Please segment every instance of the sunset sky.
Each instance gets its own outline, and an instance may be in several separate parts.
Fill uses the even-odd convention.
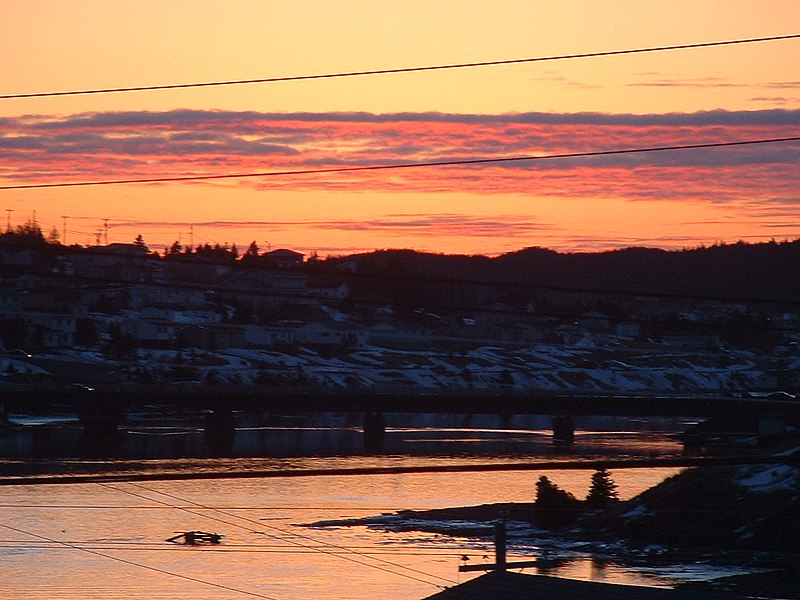
[[[526,156],[800,136],[800,39],[738,45],[435,71],[199,88],[0,100],[0,186],[276,171],[497,157]],[[676,249],[723,242],[800,238],[800,142],[728,148],[462,166],[171,183],[0,190],[3,230],[35,217],[46,232],[54,228],[71,244],[104,242],[107,221],[109,242],[131,242],[140,233],[153,250],[172,243],[259,245],[262,249],[284,247],[323,256],[389,248],[492,255],[535,245],[573,252],[640,245]],[[565,55],[800,33],[800,2],[789,0],[661,0],[394,1],[146,0],[0,0],[0,95],[294,76]]]

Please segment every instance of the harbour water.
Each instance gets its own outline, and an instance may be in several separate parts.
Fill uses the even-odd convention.
[[[369,516],[403,510],[534,500],[536,479],[543,475],[580,498],[586,494],[593,470],[556,470],[527,472],[425,473],[173,481],[86,483],[74,485],[7,485],[0,488],[0,561],[3,566],[0,597],[29,598],[191,598],[195,600],[249,597],[256,598],[342,600],[386,597],[415,600],[476,575],[457,572],[465,555],[471,563],[489,562],[493,553],[491,538],[355,527],[308,527],[313,522]],[[96,459],[33,459],[70,470],[89,469],[93,472],[158,471],[238,471],[272,469],[320,469],[383,466],[481,464],[555,458],[548,430],[505,425],[464,428],[395,426],[386,433],[390,452],[369,455],[357,450],[357,428],[317,425],[313,427],[255,426],[236,432],[243,438],[263,436],[272,440],[259,456],[199,457],[187,456]],[[728,574],[727,566],[660,555],[652,560],[624,561],[612,550],[538,539],[534,534],[510,532],[509,560],[549,556],[547,574],[612,582],[667,586],[686,579],[701,579]],[[662,456],[681,453],[670,429],[629,424],[614,431],[584,428],[575,439],[584,456]],[[612,470],[621,498],[629,498],[678,471],[674,468]],[[183,531],[215,532],[223,535],[221,544],[188,546],[165,541]],[[148,446],[167,444],[178,430],[149,430],[143,426],[125,435],[152,436]],[[314,456],[287,451],[285,436],[318,450]],[[8,473],[32,461],[7,455],[0,466]],[[354,440],[334,451],[334,438]]]

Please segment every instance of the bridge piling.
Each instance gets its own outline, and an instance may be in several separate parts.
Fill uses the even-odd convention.
[[[119,428],[126,420],[126,415],[123,411],[112,408],[99,411],[84,411],[78,416],[82,427],[81,444],[83,453],[88,456],[101,457],[114,456],[119,450],[121,439]]]
[[[232,411],[228,409],[217,409],[205,414],[204,434],[206,443],[212,453],[216,456],[227,456],[232,453],[234,445],[236,420]]]
[[[384,447],[386,432],[385,418],[382,412],[369,412],[364,414],[363,425],[363,440],[365,452],[381,452]]]
[[[564,415],[558,415],[553,417],[553,444],[560,446],[570,446],[574,443],[575,421],[574,416]]]

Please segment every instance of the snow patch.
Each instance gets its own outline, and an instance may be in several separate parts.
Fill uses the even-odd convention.
[[[795,486],[800,478],[800,470],[796,467],[788,465],[779,465],[775,466],[753,468],[749,467],[742,470],[746,471],[740,475],[734,480],[737,484],[751,492],[760,493],[767,493],[790,489]]]

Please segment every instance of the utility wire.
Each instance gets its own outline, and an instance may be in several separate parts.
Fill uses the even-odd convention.
[[[463,159],[370,165],[292,170],[201,175],[155,177],[151,178],[107,180],[88,180],[84,181],[5,185],[0,186],[0,190],[13,190],[110,185],[121,185],[147,183],[168,183],[263,177],[277,177],[389,170],[452,166],[461,166],[578,158],[686,150],[692,150],[783,143],[800,141],[800,135],[777,138],[765,138],[724,142],[715,142],[679,145],[674,145],[563,153],[544,155]]]
[[[68,542],[61,541],[2,523],[0,523],[0,527],[25,535],[76,550],[136,567],[156,572],[161,574],[186,580],[256,598],[268,599],[271,597],[264,595],[245,591],[227,585],[214,583],[194,577],[177,573],[115,556],[84,547]]]
[[[394,74],[482,67],[521,64],[574,59],[592,58],[712,47],[787,40],[800,38],[800,34],[785,35],[707,42],[594,52],[499,60],[386,69],[340,72],[333,73],[221,81],[109,88],[63,91],[23,93],[0,95],[0,100],[13,99],[116,93],[212,87],[327,79],[364,76]]]
[[[439,579],[451,585],[456,582],[409,567],[390,562],[346,547],[334,544],[326,544],[310,536],[299,534],[243,516],[228,513],[219,509],[213,509],[169,493],[149,488],[143,485],[127,481],[128,485],[136,487],[151,493],[159,494],[177,501],[195,506],[200,509],[212,511],[255,525],[263,529],[275,531],[289,537],[281,538],[272,533],[274,538],[302,548],[335,557],[364,566],[377,569],[385,572],[436,587],[442,586],[409,574],[396,571],[391,569],[403,569],[430,578]],[[98,483],[103,487],[168,506],[220,522],[252,531],[252,527],[246,526],[194,511],[114,486],[103,483]],[[353,554],[383,564],[373,564],[352,558],[346,554]],[[314,545],[310,545],[290,538],[298,538],[311,541]],[[315,544],[334,549],[328,550],[321,548]]]

